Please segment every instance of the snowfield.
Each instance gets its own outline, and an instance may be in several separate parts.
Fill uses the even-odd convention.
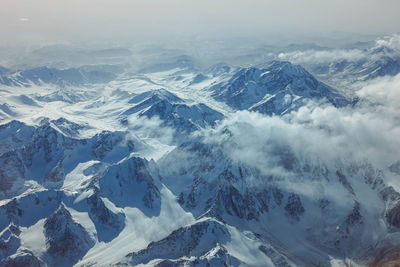
[[[43,67],[0,71],[0,266],[340,266],[379,266],[396,259],[400,248],[400,126],[399,121],[400,51],[378,42],[363,50],[336,53],[342,58],[331,58],[332,50],[323,52],[310,50],[277,53],[274,60],[251,66],[234,66],[222,63],[199,68],[186,56],[167,62],[151,65],[136,71],[116,65],[94,65],[62,69]]]

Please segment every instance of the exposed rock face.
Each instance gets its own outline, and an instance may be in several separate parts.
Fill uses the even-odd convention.
[[[6,203],[0,207],[0,230],[5,229],[11,223],[17,226],[21,226],[25,227],[30,226],[38,222],[40,219],[45,218],[54,212],[58,207],[62,196],[61,192],[56,191],[52,190],[43,190],[45,191],[36,192],[31,194],[27,194],[14,198]]]
[[[85,141],[67,137],[63,135],[51,126],[48,120],[43,120],[40,126],[35,128],[21,123],[14,122],[9,124],[7,128],[0,129],[0,136],[2,131],[8,132],[12,131],[11,135],[17,136],[18,134],[26,136],[26,141],[21,142],[14,138],[13,149],[0,155],[0,198],[11,197],[18,195],[24,188],[24,183],[28,180],[34,180],[39,183],[47,184],[51,188],[61,185],[64,178],[64,172],[62,164],[64,154],[79,146],[85,145]],[[7,142],[8,139],[0,140],[0,143]],[[39,165],[44,165],[40,169]]]
[[[305,211],[299,196],[293,193],[275,186],[274,178],[263,175],[258,169],[234,162],[218,151],[218,149],[205,145],[198,144],[198,145],[181,146],[182,153],[191,155],[187,158],[187,169],[181,170],[179,174],[175,173],[172,175],[181,175],[184,177],[191,173],[195,178],[189,190],[179,193],[179,200],[181,204],[189,209],[204,215],[213,216],[223,221],[225,215],[237,217],[249,221],[254,220],[258,220],[260,216],[267,213],[272,209],[283,209],[290,218],[299,221],[301,216]],[[292,169],[296,168],[301,169],[294,161],[291,166]],[[318,174],[318,168],[311,170]],[[199,162],[198,158],[205,159]],[[163,159],[168,163],[168,158]],[[287,199],[285,205],[283,206],[285,199]]]
[[[135,146],[132,141],[126,140],[127,132],[110,132],[104,131],[87,139],[77,139],[69,136],[76,136],[78,132],[83,126],[71,122],[65,119],[61,118],[57,120],[42,119],[40,126],[36,127],[28,126],[22,123],[14,121],[0,128],[0,199],[11,198],[21,193],[26,189],[25,185],[27,181],[34,181],[49,189],[60,188],[64,182],[65,176],[65,165],[69,165],[69,170],[81,161],[89,160],[93,157],[108,162],[118,161],[133,151]],[[1,146],[5,147],[12,147],[7,152],[1,153]],[[8,135],[14,136],[12,142],[7,146],[5,145],[11,141]],[[18,136],[25,136],[23,143]]]
[[[324,140],[340,145],[343,141],[340,131],[351,134],[345,129],[331,128],[319,110],[333,111],[346,106],[340,113],[359,108],[355,103],[331,87],[320,82],[302,67],[287,62],[275,61],[254,67],[232,67],[220,64],[200,72],[194,68],[190,58],[184,57],[172,63],[153,66],[159,73],[152,73],[151,68],[140,74],[125,73],[123,77],[108,84],[92,86],[98,82],[107,81],[119,74],[118,70],[93,66],[62,70],[43,68],[16,72],[0,68],[0,84],[23,86],[36,85],[32,88],[15,88],[4,86],[0,88],[0,122],[18,118],[27,122],[11,121],[0,126],[0,266],[134,266],[143,264],[153,266],[329,266],[373,263],[378,266],[398,261],[400,242],[400,196],[394,183],[389,187],[389,179],[398,177],[400,165],[396,157],[382,171],[353,151],[327,151]],[[356,79],[396,73],[396,62],[386,59],[379,62],[383,67],[367,66],[368,59],[353,68],[367,67],[354,74]],[[326,68],[334,74],[353,70],[350,62],[335,62]],[[308,115],[316,116],[323,120],[316,121]],[[41,118],[42,114],[49,114],[50,118]],[[59,104],[56,114],[51,114]]]
[[[298,221],[300,220],[300,216],[304,213],[305,210],[302,204],[300,197],[297,195],[293,193],[288,196],[287,204],[285,206],[285,210],[288,216]]]
[[[65,176],[65,174],[62,165],[62,159],[60,159],[57,163],[44,178],[44,183],[56,185],[61,185],[64,180]]]
[[[183,100],[177,96],[163,89],[159,89],[137,95],[128,102],[134,106],[123,113],[122,121],[125,121],[127,116],[134,114],[143,117],[151,118],[156,117],[162,121],[164,126],[169,126],[174,128],[177,132],[188,133],[201,129],[207,126],[214,126],[217,120],[222,120],[224,116],[219,112],[202,103],[189,105]]]
[[[319,62],[308,62],[305,66],[314,74],[321,78],[329,81],[332,83],[336,82],[337,83],[343,84],[348,86],[356,81],[366,81],[383,76],[394,76],[400,72],[400,58],[397,52],[385,45],[378,45],[364,50],[365,56],[346,59],[338,59],[334,60],[328,64]]]
[[[176,259],[180,262],[179,258],[186,256],[188,257],[193,256],[199,261],[209,258],[221,258],[218,260],[214,259],[214,261],[226,262],[233,261],[235,264],[235,259],[227,255],[227,251],[219,245],[219,242],[226,243],[229,239],[229,231],[220,223],[213,220],[206,220],[190,226],[179,229],[173,232],[167,237],[159,241],[149,244],[147,248],[138,252],[129,254],[127,256],[131,265],[144,264],[149,262],[154,259]],[[183,262],[179,263],[174,263],[180,266]],[[236,264],[240,263],[236,259]],[[214,253],[210,251],[215,249]],[[167,262],[162,263],[167,265]]]
[[[24,169],[23,162],[15,151],[11,151],[1,155],[0,158],[1,165],[0,170],[0,193],[3,199],[10,196],[11,191],[17,190],[18,187],[21,188],[23,183],[24,177]],[[14,190],[13,187],[17,187]]]
[[[84,129],[85,129],[85,126],[72,122],[64,118],[60,118],[56,120],[51,120],[50,123],[55,127],[63,134],[71,138],[74,138],[79,137],[79,132]]]
[[[45,221],[44,228],[44,232],[46,239],[47,252],[52,258],[55,264],[66,263],[73,264],[78,260],[94,245],[94,241],[83,227],[72,219],[71,215],[62,203],[58,210],[54,213]]]
[[[214,248],[197,258],[185,259],[169,260],[163,260],[154,265],[158,267],[171,266],[175,267],[182,266],[200,266],[204,267],[209,266],[240,266],[243,262],[229,254],[225,247],[218,244]]]
[[[276,267],[290,267],[295,266],[294,264],[290,262],[287,258],[277,252],[274,248],[265,246],[266,245],[261,245],[259,248],[260,250],[268,256]]]
[[[183,180],[187,177],[195,177],[186,191],[175,191],[181,205],[198,216],[210,216],[229,224],[235,225],[267,225],[279,231],[280,227],[276,220],[291,226],[295,229],[310,225],[305,231],[310,243],[328,248],[338,255],[342,255],[348,249],[355,246],[356,242],[372,242],[371,240],[363,241],[363,235],[371,222],[368,222],[373,214],[368,214],[368,208],[360,203],[361,196],[359,190],[361,183],[365,194],[376,198],[384,187],[383,174],[366,163],[347,163],[338,162],[336,166],[326,164],[318,161],[301,158],[287,150],[281,149],[272,150],[269,156],[273,157],[281,168],[296,175],[292,178],[286,178],[267,174],[243,163],[231,160],[228,155],[219,150],[217,145],[199,144],[182,145],[160,162],[161,166],[174,164],[168,157],[179,158],[179,155],[185,155],[185,164],[181,164],[174,173],[162,173],[165,183],[169,186],[170,179],[178,177]],[[346,196],[346,209],[338,209],[336,205],[338,200],[329,195],[330,187],[341,192]],[[309,193],[303,195],[301,185],[303,183],[315,185],[311,204]],[[311,264],[307,259],[302,259],[303,264]],[[398,199],[388,193],[386,198]],[[320,264],[329,260],[321,258]],[[380,222],[372,222],[378,225]]]
[[[228,82],[215,85],[211,88],[214,97],[219,101],[223,101],[233,108],[240,110],[247,109],[270,115],[274,114],[279,115],[284,114],[297,109],[305,104],[307,100],[313,99],[319,101],[324,99],[336,107],[343,107],[351,102],[341,95],[334,89],[318,81],[302,67],[288,62],[278,61],[273,61],[260,68],[252,67],[240,69]]]
[[[42,267],[47,266],[46,264],[34,255],[31,251],[27,250],[22,250],[0,261],[1,265],[7,267],[24,267],[28,266],[37,267]]]
[[[3,230],[0,234],[0,259],[4,259],[13,254],[16,252],[20,245],[20,243],[19,236],[21,231],[20,231],[19,227],[15,226],[14,224],[10,224],[8,227]]]
[[[107,154],[113,149],[115,145],[120,143],[123,139],[121,135],[116,135],[108,131],[104,131],[97,135],[96,136],[96,141],[93,146],[93,154],[96,158],[100,159],[104,159]]]
[[[125,225],[125,215],[122,213],[114,213],[105,206],[104,201],[100,197],[98,191],[86,199],[86,202],[90,208],[89,211],[89,215],[96,227],[99,241],[109,242],[119,234]]]
[[[147,160],[140,158],[132,157],[110,167],[103,177],[99,180],[100,194],[109,199],[119,207],[132,206],[136,206],[140,207],[143,205],[148,209],[158,210],[160,206],[160,193],[158,188],[156,185],[154,180],[149,171]]]
[[[91,146],[90,150],[95,158],[106,162],[110,162],[118,161],[130,153],[130,152],[134,151],[135,145],[132,141],[127,139],[128,132],[118,132],[103,131],[97,134],[87,141]]]
[[[19,148],[29,141],[33,134],[34,128],[33,126],[28,126],[23,123],[19,121],[14,120],[0,126],[0,155],[6,152]]]
[[[400,193],[396,191],[393,187],[389,186],[380,191],[380,197],[385,201],[386,207],[385,214],[385,218],[389,225],[395,227],[399,228],[400,226]]]

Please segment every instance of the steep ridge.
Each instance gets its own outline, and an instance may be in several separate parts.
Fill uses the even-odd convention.
[[[11,86],[24,86],[50,84],[63,87],[70,86],[79,86],[93,84],[105,83],[114,80],[118,74],[122,73],[122,68],[115,66],[97,65],[99,66],[85,66],[77,68],[62,69],[58,69],[45,67],[41,67],[19,71],[12,72],[10,71],[4,71],[0,72],[0,84]]]
[[[290,143],[268,138],[272,134],[267,131],[260,133],[266,138],[256,144],[262,153],[249,156],[246,161],[242,156],[252,152],[250,145],[257,141],[250,132],[259,126],[247,121],[241,124],[244,142],[239,144],[236,132],[223,123],[242,112],[278,121],[311,101],[318,107],[353,109],[352,102],[330,87],[318,81],[302,67],[286,62],[270,62],[258,67],[236,68],[220,63],[199,73],[185,57],[171,65],[165,64],[144,70],[142,74],[106,81],[89,97],[83,98],[68,87],[86,84],[75,71],[71,83],[48,78],[46,83],[66,86],[54,92],[43,87],[42,81],[33,76],[25,81],[39,84],[34,89],[43,94],[27,95],[23,87],[8,87],[0,92],[13,101],[21,101],[20,96],[25,95],[37,105],[24,98],[23,105],[14,107],[17,113],[27,106],[43,113],[28,120],[12,120],[16,115],[9,115],[0,127],[0,266],[134,266],[142,264],[148,266],[328,266],[359,264],[364,265],[380,259],[391,259],[400,243],[400,194],[383,172],[366,159],[339,157],[329,159],[301,150],[295,150]],[[44,118],[48,105],[61,105],[65,108],[57,112],[66,116]],[[397,165],[393,164],[387,169],[396,176]],[[146,135],[145,130],[159,132],[154,136]],[[10,88],[19,88],[14,99]],[[172,130],[172,140],[165,138]],[[135,127],[135,123],[144,124],[143,128]]]
[[[237,110],[242,110],[246,109],[260,112],[264,114],[273,115],[281,115],[297,109],[301,106],[305,104],[307,100],[326,101],[336,107],[343,107],[351,102],[341,95],[334,89],[318,81],[309,73],[305,69],[298,65],[294,65],[288,62],[273,61],[259,67],[252,67],[239,69],[228,81],[212,86],[213,97],[220,101],[226,102],[228,105]]]
[[[379,77],[388,76],[394,76],[400,72],[400,51],[383,44],[374,44],[364,49],[350,50],[345,50],[350,56],[346,58],[334,58],[328,62],[308,61],[302,62],[299,58],[300,64],[303,65],[315,75],[321,79],[325,80],[331,84],[338,84],[351,87],[356,82],[368,81]],[[352,52],[356,55],[351,56]]]
[[[1,199],[13,197],[26,189],[24,184],[28,179],[36,182],[47,188],[58,188],[62,185],[66,173],[70,172],[78,163],[86,160],[95,159],[103,160],[110,163],[121,159],[128,155],[134,149],[134,143],[125,141],[128,133],[118,132],[113,133],[104,131],[96,135],[89,139],[77,139],[69,137],[63,134],[54,126],[61,121],[68,122],[64,118],[53,122],[46,120],[42,120],[41,125],[33,130],[32,127],[19,122],[13,121],[2,126],[0,130],[4,139],[0,140],[2,147],[9,147],[9,149],[0,155],[1,194]],[[66,132],[72,132],[76,130],[77,124],[69,123],[70,129]],[[17,136],[25,132],[25,136],[24,142],[20,141]],[[13,141],[12,145],[8,142],[10,137]]]
[[[296,258],[296,264],[330,264],[330,259],[324,255],[331,255],[335,257],[351,256],[353,258],[364,258],[363,251],[377,243],[384,241],[388,233],[387,226],[381,224],[376,214],[386,213],[386,225],[397,224],[397,201],[396,192],[385,184],[383,174],[367,163],[341,163],[335,166],[322,162],[315,164],[313,160],[306,157],[298,158],[289,150],[280,148],[275,151],[275,155],[270,155],[278,158],[278,165],[288,172],[296,174],[292,178],[266,173],[258,168],[233,160],[215,145],[191,144],[182,145],[159,161],[164,183],[177,195],[181,205],[198,217],[208,216],[216,218],[231,225],[254,232],[273,245],[284,248],[280,253],[289,253]],[[365,205],[365,197],[374,201],[373,206]],[[373,228],[379,237],[372,238],[368,234]],[[341,196],[340,202],[333,196],[339,192]],[[304,249],[295,248],[302,242]],[[273,236],[279,232],[278,242]],[[296,188],[296,184],[304,188],[300,190]],[[177,160],[186,164],[175,164]],[[303,194],[310,191],[314,193]]]
[[[257,261],[253,262],[253,265],[261,264],[267,266],[273,266],[279,254],[275,253],[274,257],[265,253],[261,247],[257,247],[258,241],[250,240],[255,237],[248,237],[242,234],[237,235],[237,230],[212,219],[203,219],[189,226],[173,231],[170,235],[163,239],[149,244],[146,249],[133,253],[129,253],[126,258],[122,263],[133,265],[142,264],[146,264],[150,262],[156,266],[161,266],[165,265],[172,266],[237,266],[249,264],[251,259],[246,258],[246,253],[235,250],[240,247],[246,247],[259,257]],[[291,266],[290,261],[283,256],[280,256],[280,266]],[[271,249],[272,253],[275,250]]]
[[[134,143],[125,141],[126,133],[114,132],[103,132],[88,139],[73,139],[64,135],[55,125],[62,125],[68,128],[68,132],[73,131],[77,125],[65,119],[55,121],[43,120],[40,126],[35,127],[14,121],[2,126],[2,142],[8,141],[10,136],[15,141],[9,150],[1,154],[2,196],[0,211],[2,240],[1,263],[7,265],[26,263],[33,266],[71,266],[81,259],[97,242],[109,242],[117,237],[125,227],[125,214],[122,208],[135,207],[149,216],[155,216],[160,213],[161,198],[159,182],[153,179],[153,169],[145,159],[129,156],[135,147]],[[86,213],[91,223],[85,222],[83,227],[76,218],[76,213]],[[26,237],[34,241],[38,239],[45,240],[46,247],[37,247],[36,243],[26,245]],[[27,136],[26,143],[20,143],[16,137]],[[19,227],[30,229],[21,234]],[[82,156],[78,157],[83,151],[87,151]]]
[[[209,126],[215,125],[216,121],[223,119],[223,115],[219,112],[214,110],[203,103],[192,104],[188,104],[183,100],[174,94],[169,92],[164,89],[160,89],[158,90],[148,91],[135,96],[127,102],[134,106],[130,108],[123,113],[123,121],[129,118],[130,115],[138,115],[136,116],[151,118],[156,117],[162,120],[165,126],[170,126],[180,132],[190,132]]]

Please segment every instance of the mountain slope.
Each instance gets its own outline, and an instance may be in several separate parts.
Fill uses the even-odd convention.
[[[339,94],[336,90],[318,81],[302,67],[288,62],[273,61],[259,68],[255,67],[243,68],[237,71],[228,81],[212,86],[213,97],[219,101],[223,101],[236,110],[242,110],[246,109],[260,112],[264,114],[273,115],[271,114],[281,115],[297,109],[301,106],[305,104],[307,100],[326,101],[337,107],[342,107],[350,103],[346,98]]]
[[[77,68],[61,69],[42,67],[13,72],[11,71],[0,73],[0,84],[11,86],[29,86],[33,84],[35,85],[50,84],[63,87],[68,86],[80,86],[88,84],[92,84],[105,83],[115,79],[122,71],[121,67],[113,66],[107,66],[99,65],[97,66],[85,66]]]
[[[223,115],[219,112],[214,110],[203,103],[189,104],[174,94],[169,92],[164,89],[157,90],[149,91],[138,95],[129,100],[128,103],[134,105],[123,113],[124,119],[125,121],[131,115],[137,115],[141,117],[146,116],[144,117],[151,118],[156,117],[162,120],[166,126],[171,126],[178,131],[189,132],[194,131],[207,126],[211,126],[215,125],[216,121],[223,119]]]
[[[121,75],[111,66],[86,66],[67,71],[45,68],[24,72],[4,71],[2,75],[15,81],[0,88],[0,266],[313,266],[363,266],[369,263],[391,261],[400,246],[400,195],[397,184],[399,159],[393,156],[398,147],[396,126],[387,127],[378,120],[383,105],[367,106],[356,105],[333,88],[321,83],[302,67],[288,62],[274,61],[255,67],[234,67],[221,63],[199,71],[189,57],[173,57],[172,63],[149,64],[139,73],[125,72]],[[373,121],[384,134],[380,135],[366,127],[366,119]],[[383,116],[397,114],[394,108]]]

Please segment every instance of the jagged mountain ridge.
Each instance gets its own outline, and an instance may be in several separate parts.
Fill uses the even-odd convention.
[[[0,211],[1,264],[24,264],[40,266],[64,265],[69,266],[108,265],[127,266],[142,264],[153,266],[221,266],[287,266],[332,265],[350,260],[364,265],[375,256],[367,253],[374,244],[384,250],[387,235],[395,237],[399,224],[399,193],[387,184],[383,173],[367,162],[342,162],[334,166],[322,161],[318,164],[304,155],[295,154],[287,147],[278,145],[268,152],[275,158],[278,167],[297,174],[294,184],[313,183],[316,191],[308,195],[287,187],[284,182],[286,178],[273,173],[267,175],[262,168],[232,158],[223,145],[231,143],[229,128],[222,131],[227,137],[221,145],[210,144],[202,137],[201,132],[215,126],[235,110],[247,109],[269,115],[278,114],[283,115],[300,107],[307,102],[285,102],[281,94],[289,95],[293,99],[297,96],[319,103],[324,98],[337,109],[352,103],[332,88],[319,82],[303,69],[287,62],[272,62],[258,68],[235,68],[223,65],[214,66],[203,73],[188,69],[185,62],[177,64],[166,65],[141,75],[112,80],[102,89],[84,99],[51,100],[35,97],[39,105],[31,108],[37,111],[45,109],[52,103],[62,106],[65,118],[48,112],[49,118],[38,117],[28,123],[23,115],[14,117],[25,121],[11,121],[0,126],[0,164],[1,190]],[[162,140],[141,134],[131,123],[154,120],[156,118],[163,122],[155,128],[167,136],[166,126],[180,132],[172,143],[162,144]],[[330,188],[341,188],[346,208],[337,205],[329,196]],[[275,94],[272,103],[277,104],[272,110],[270,101],[263,102],[266,93]],[[28,105],[10,102],[17,113]],[[366,198],[373,199],[375,207],[369,207]],[[236,106],[228,99],[235,99],[244,106]],[[18,88],[14,94],[25,93],[24,88]],[[7,97],[13,93],[0,91]],[[90,120],[83,124],[81,116]],[[248,85],[260,83],[257,88]],[[375,235],[368,235],[373,228]],[[296,248],[301,243],[304,249]],[[263,105],[269,108],[255,108]]]
[[[138,95],[129,100],[128,103],[134,105],[122,114],[128,117],[123,119],[128,119],[130,115],[135,114],[141,117],[144,116],[151,118],[156,117],[161,119],[165,124],[173,127],[178,130],[191,132],[209,125],[212,126],[218,121],[223,119],[223,115],[219,112],[214,110],[202,103],[189,105],[185,103],[185,101],[164,89],[160,89],[152,91],[146,92]]]
[[[355,82],[365,82],[379,77],[388,76],[394,76],[400,73],[400,52],[396,49],[387,45],[372,43],[373,44],[368,44],[366,48],[356,46],[353,48],[344,50],[341,52],[349,56],[333,58],[328,62],[322,61],[315,61],[299,58],[298,62],[306,67],[308,70],[319,78],[331,84],[351,88]],[[325,51],[329,53],[329,49]]]
[[[293,238],[300,238],[305,247],[323,247],[337,256],[352,253],[354,258],[360,252],[350,249],[359,243],[366,249],[378,240],[372,239],[364,239],[371,226],[377,231],[382,233],[386,231],[374,217],[377,211],[361,204],[366,195],[378,201],[380,207],[378,213],[386,213],[386,223],[392,227],[394,226],[391,215],[392,205],[384,195],[388,192],[392,197],[397,198],[391,188],[384,184],[382,173],[368,164],[345,163],[333,169],[322,162],[318,165],[312,165],[310,160],[298,158],[289,151],[277,150],[275,155],[281,159],[282,167],[295,173],[297,178],[288,182],[297,184],[296,180],[313,181],[316,199],[311,200],[300,193],[295,188],[285,187],[285,178],[270,174],[266,174],[254,167],[236,162],[223,153],[223,149],[199,143],[184,145],[176,149],[184,151],[174,151],[164,157],[160,162],[161,170],[168,170],[163,174],[165,183],[179,198],[179,203],[197,216],[214,217],[228,224],[250,230],[257,228],[258,234],[273,246],[283,245],[289,250],[298,244]],[[313,263],[307,260],[311,257],[314,261],[326,265],[328,260],[319,252],[298,249],[297,264],[309,265]],[[340,188],[343,199],[347,199],[347,209],[335,207],[334,201],[329,197],[330,191]],[[288,223],[286,231],[291,231],[292,239],[276,241],[270,237],[270,233],[280,232],[284,222]],[[171,167],[180,155],[185,155],[186,163],[171,169]],[[175,185],[174,180],[188,181],[190,185],[185,187]],[[355,188],[364,187],[362,194]],[[263,226],[267,220],[267,226]],[[268,228],[266,233],[264,227]]]
[[[304,104],[304,100],[311,99],[320,101],[324,99],[336,107],[343,107],[351,102],[334,89],[318,81],[302,67],[288,62],[276,61],[272,61],[259,68],[255,67],[251,67],[238,70],[231,79],[224,83],[215,85],[211,88],[214,97],[218,100],[225,102],[235,109],[241,110],[246,109],[259,112],[270,115],[274,114],[279,115],[295,110]]]
[[[0,84],[11,86],[24,86],[50,84],[64,87],[67,86],[80,86],[90,84],[95,84],[108,82],[116,78],[118,74],[122,73],[122,68],[110,65],[99,65],[97,66],[83,66],[78,68],[60,69],[45,67],[41,67],[19,71],[12,72],[9,70],[0,72]]]

